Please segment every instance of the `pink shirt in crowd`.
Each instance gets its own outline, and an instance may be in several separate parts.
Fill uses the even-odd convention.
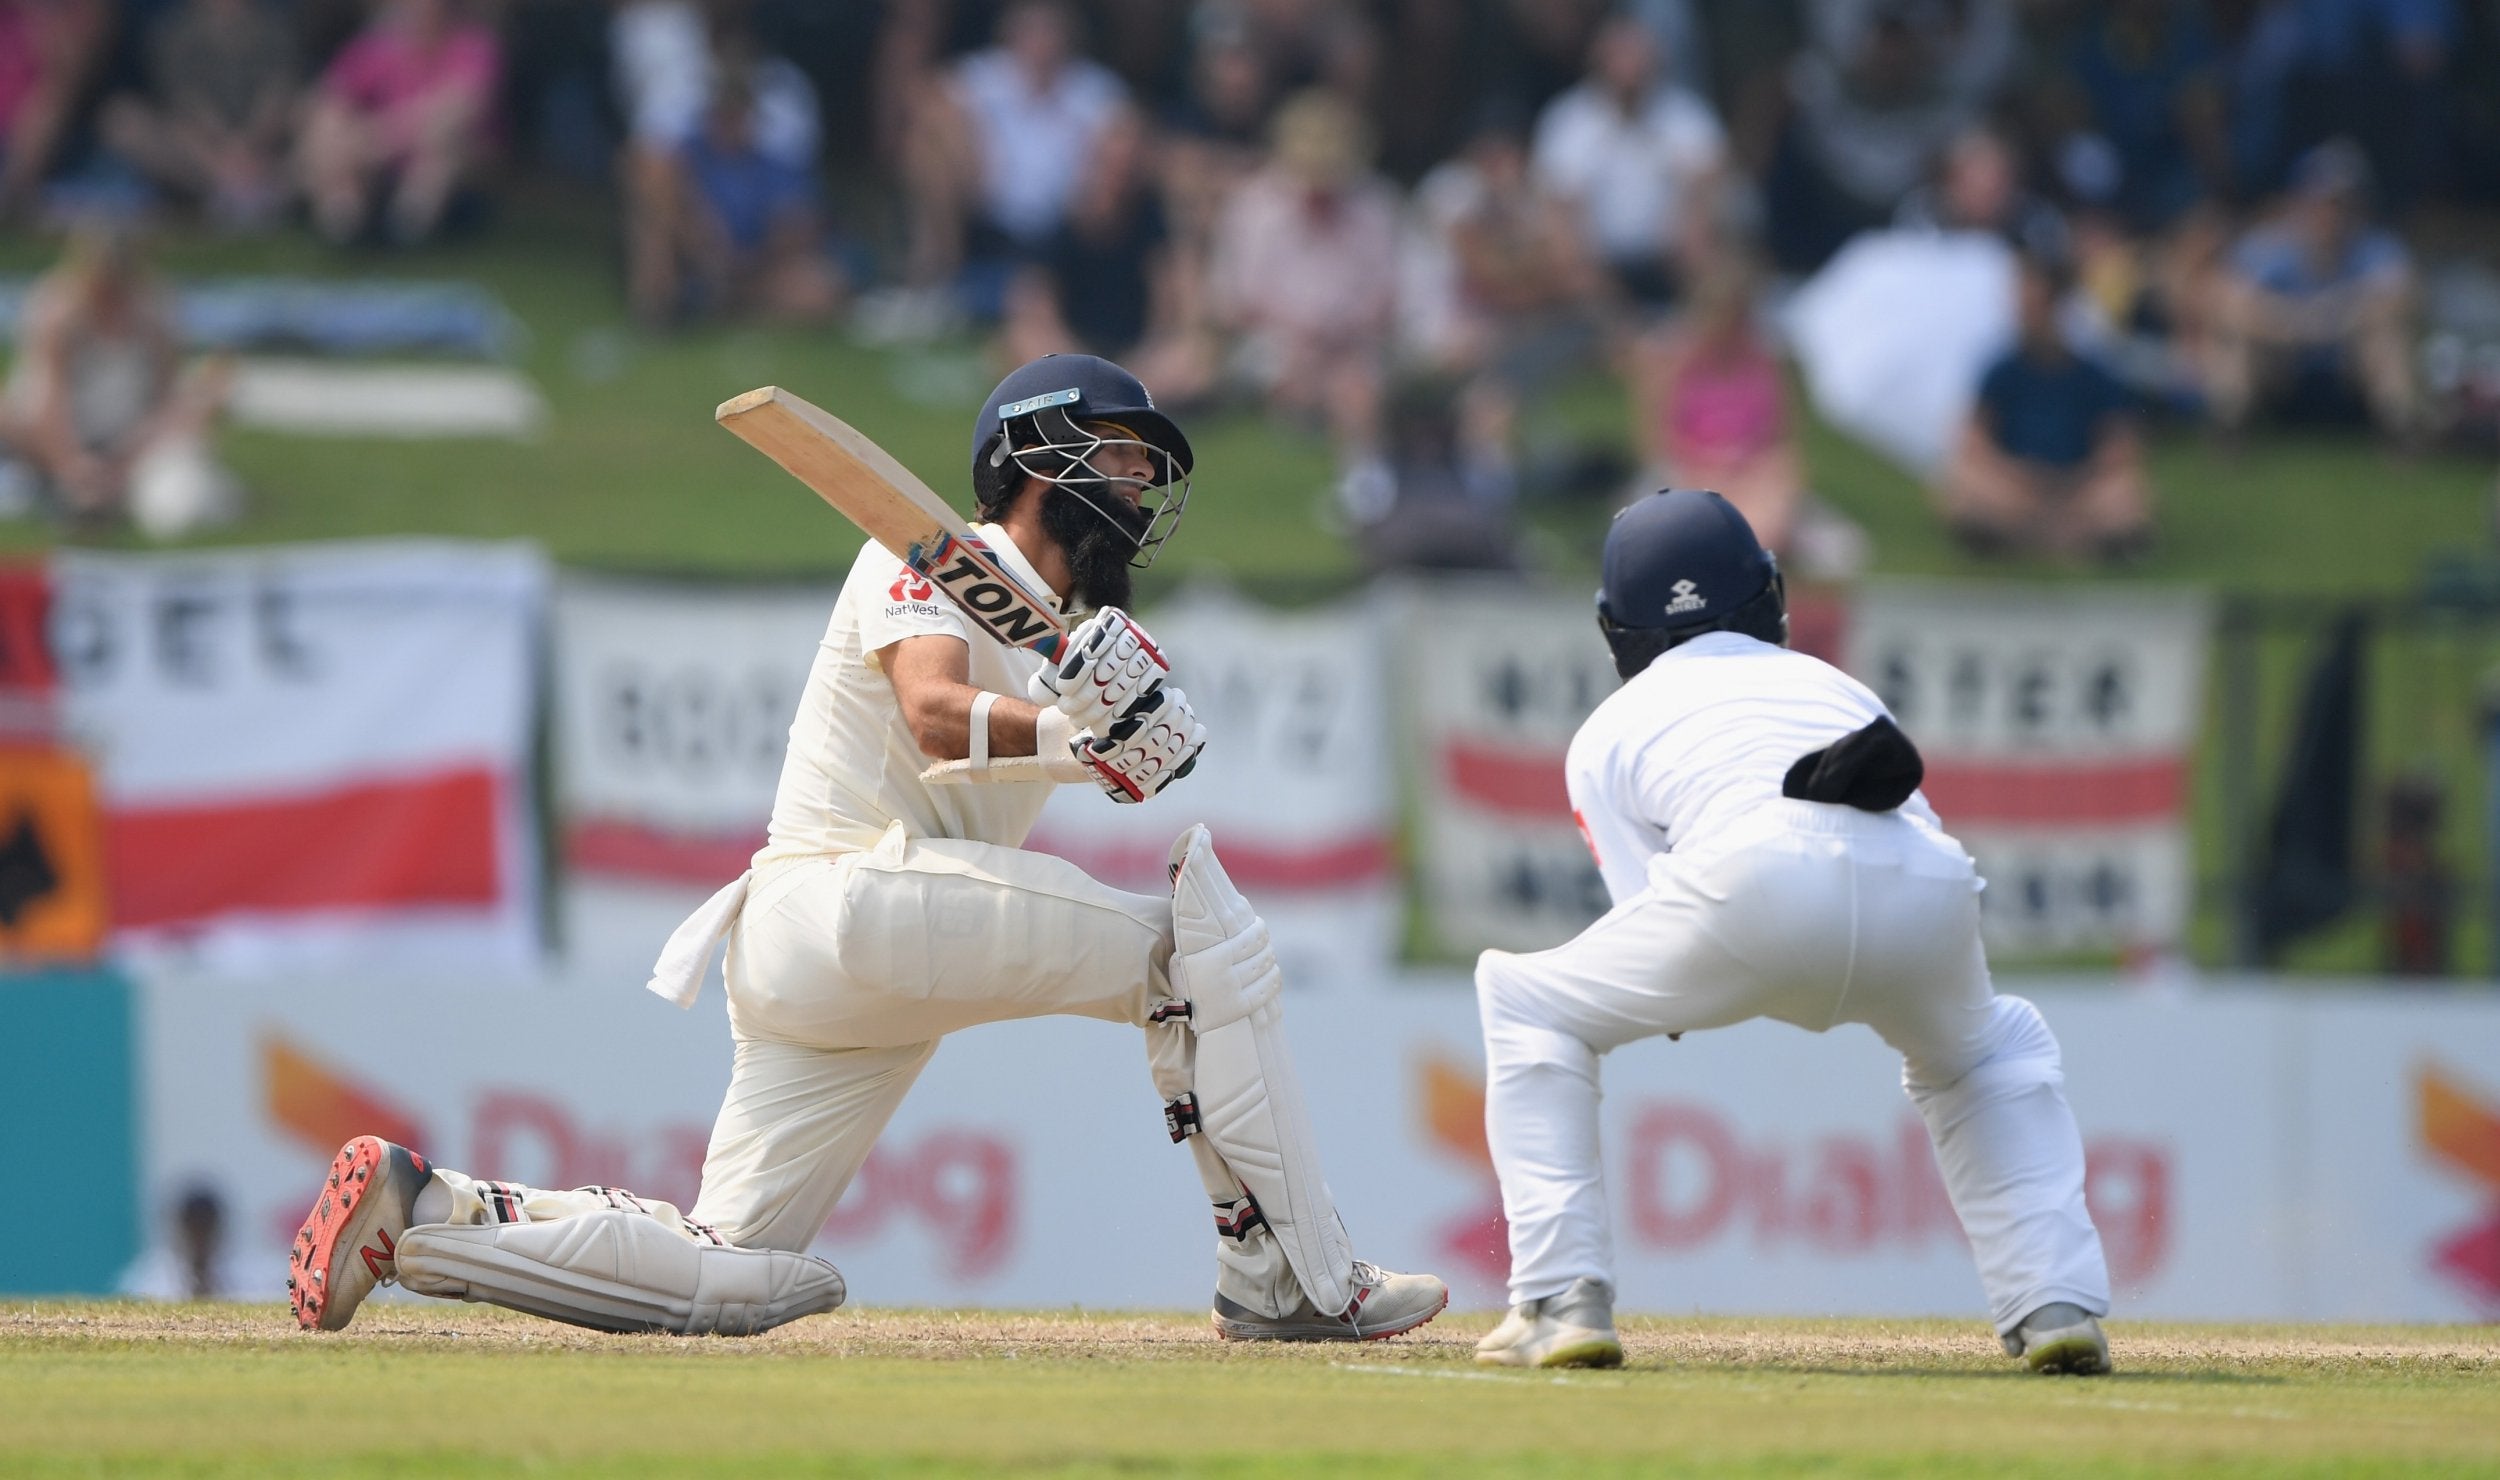
[[[40,87],[43,73],[41,38],[28,6],[20,3],[0,3],[0,139],[14,129],[19,112]]]
[[[321,84],[328,94],[372,118],[395,153],[409,153],[415,142],[420,111],[433,100],[458,91],[483,100],[491,97],[500,73],[500,47],[492,28],[476,23],[457,24],[429,47],[405,28],[385,23],[365,30],[346,46],[326,71]]]
[[[1673,379],[1664,409],[1664,442],[1670,462],[1677,468],[1728,468],[1778,446],[1784,438],[1784,391],[1777,362],[1767,350],[1751,345],[1734,354],[1713,356],[1697,354],[1686,360]]]

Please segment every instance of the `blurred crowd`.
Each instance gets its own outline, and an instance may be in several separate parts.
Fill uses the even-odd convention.
[[[1853,531],[1805,486],[1782,305],[1819,278],[1851,275],[1882,307],[1862,336],[1918,355],[1928,321],[1981,324],[1988,349],[1944,370],[1952,421],[1916,456],[1941,516],[1971,549],[2128,561],[2153,539],[2155,504],[2137,442],[2146,418],[2199,420],[2228,442],[2258,417],[2351,422],[2409,450],[2443,429],[2442,386],[2425,384],[2420,228],[2500,219],[2500,4],[2477,0],[641,0],[0,0],[0,216],[142,198],[239,232],[296,222],[343,246],[387,248],[492,226],[498,196],[551,173],[613,184],[624,301],[655,328],[723,317],[825,323],[893,342],[982,332],[1005,361],[1077,346],[1127,361],[1168,404],[1255,403],[1328,437],[1337,461],[1332,506],[1377,564],[1505,564],[1515,502],[1549,486],[1706,483],[1735,497],[1777,548],[1839,570],[1853,560]],[[1541,467],[1521,452],[1521,412],[1557,385],[1595,371],[1624,387],[1638,468]]]

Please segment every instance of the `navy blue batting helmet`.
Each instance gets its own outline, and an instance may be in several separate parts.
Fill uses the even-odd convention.
[[[989,395],[976,420],[971,446],[974,486],[986,505],[1012,497],[1018,482],[1010,470],[1068,489],[1091,502],[1103,497],[1103,479],[1087,461],[1099,448],[1130,442],[1147,450],[1156,468],[1157,499],[1137,501],[1149,517],[1138,539],[1137,565],[1144,566],[1177,525],[1187,499],[1194,459],[1188,439],[1157,407],[1141,380],[1111,361],[1087,354],[1050,354],[1012,370]]]
[[[1617,515],[1607,535],[1601,560],[1602,582],[1597,598],[1599,620],[1626,678],[1664,650],[1707,631],[1732,630],[1775,643],[1786,641],[1785,588],[1776,559],[1762,545],[1741,513],[1718,492],[1671,488],[1639,500]]]

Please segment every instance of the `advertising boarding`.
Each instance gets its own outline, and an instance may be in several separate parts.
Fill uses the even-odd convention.
[[[2081,983],[2028,988],[2058,1032],[2089,1163],[2088,1191],[2125,1316],[2248,1320],[2488,1320],[2500,1315],[2500,1171],[2488,1152],[2500,1115],[2500,1012],[2485,1002],[2354,988],[2287,995],[2254,986],[2159,999]],[[689,1203],[729,1067],[730,1039],[716,991],[680,1013],[621,976],[517,993],[463,980],[276,980],[222,987],[159,972],[142,983],[139,1020],[145,1207],[206,1185],[226,1198],[239,1263],[278,1295],[287,1243],[336,1146],[353,1133],[384,1133],[463,1171],[548,1185],[609,1184]],[[1894,1058],[1862,1028],[1821,1035],[1756,1023],[1632,1046],[1607,1058],[1604,1139],[1624,1308],[1659,1313],[1939,1315],[1984,1319],[1976,1276]],[[1208,1296],[1214,1238],[1190,1160],[1168,1142],[1134,1029],[1059,1018],[984,1026],[942,1043],[818,1241],[863,1305],[1190,1309]],[[1484,1126],[1476,1020],[1464,979],[1443,974],[1287,991],[1286,1024],[1330,1183],[1361,1256],[1449,1277],[1461,1308],[1498,1306],[1507,1262]]]

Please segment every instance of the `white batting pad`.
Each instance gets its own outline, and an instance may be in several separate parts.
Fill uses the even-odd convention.
[[[1351,1247],[1321,1172],[1317,1150],[1281,1030],[1281,977],[1263,924],[1217,863],[1207,829],[1200,824],[1186,831],[1173,847],[1175,949],[1169,971],[1174,990],[1191,1004],[1190,1025],[1196,1036],[1192,1079],[1202,1134],[1251,1195],[1315,1308],[1333,1315],[1354,1300]]]
[[[592,1329],[696,1335],[748,1335],[839,1306],[847,1292],[833,1265],[804,1254],[695,1243],[649,1216],[617,1209],[535,1223],[498,1225],[431,1224],[411,1227],[399,1243],[397,1274],[404,1288],[431,1296],[489,1303]]]

